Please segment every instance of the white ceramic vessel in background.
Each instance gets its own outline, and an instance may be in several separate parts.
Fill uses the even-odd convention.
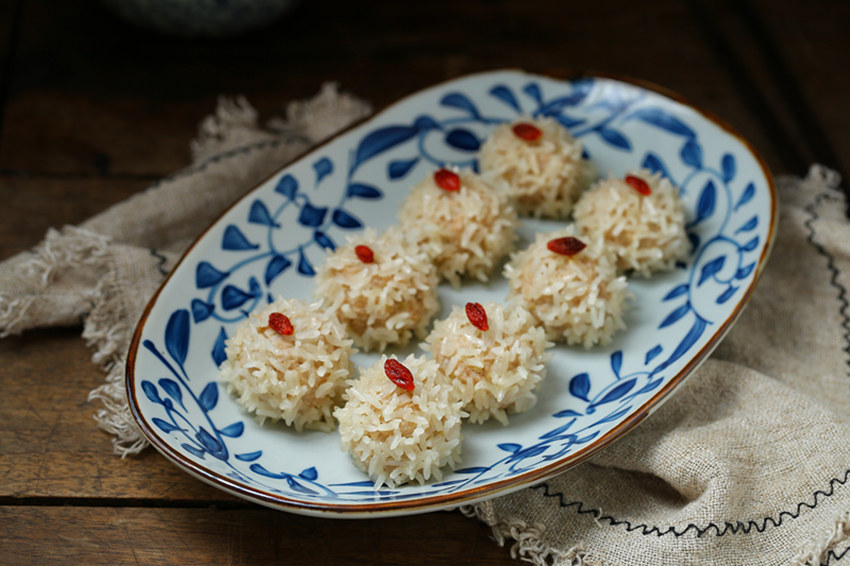
[[[496,71],[456,79],[412,95],[287,166],[237,202],[196,241],[153,298],[136,330],[127,367],[127,390],[133,415],[154,446],[180,468],[223,490],[277,509],[324,516],[362,517],[423,512],[486,499],[531,485],[577,464],[632,429],[674,392],[718,344],[745,307],[764,266],[776,231],[777,197],[769,172],[750,146],[722,122],[656,87],[636,81],[586,76],[563,80],[516,71]],[[681,188],[689,215],[688,230],[693,249],[689,260],[673,272],[629,282],[637,300],[625,319],[629,327],[608,346],[589,349],[557,345],[534,409],[511,417],[511,423],[464,424],[463,464],[437,481],[376,490],[339,447],[338,433],[297,432],[281,424],[259,427],[215,381],[225,340],[247,313],[279,294],[305,299],[310,296],[314,266],[350,233],[370,225],[380,230],[394,224],[399,204],[414,184],[443,165],[476,166],[476,151],[493,127],[521,115],[552,116],[580,139],[602,175],[619,175],[640,167],[662,172]],[[497,273],[489,284],[467,283],[459,291],[441,284],[442,317],[455,305],[506,299],[507,282]],[[522,247],[539,231],[553,231],[564,222],[526,220],[521,229]],[[364,368],[380,356],[360,353],[354,362]]]
[[[124,20],[140,27],[175,36],[196,37],[224,37],[233,36],[271,24],[294,7],[298,0],[100,0],[105,6]]]

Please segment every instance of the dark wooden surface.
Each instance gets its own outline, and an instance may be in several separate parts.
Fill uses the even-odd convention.
[[[287,100],[312,96],[324,81],[334,80],[379,108],[431,84],[471,72],[504,67],[595,70],[637,77],[666,86],[728,121],[753,143],[774,172],[804,174],[809,164],[819,161],[842,172],[850,170],[850,34],[850,2],[667,0],[578,2],[561,0],[432,0],[428,2],[309,0],[267,30],[228,40],[188,40],[160,36],[120,22],[93,0],[0,0],[0,260],[37,244],[48,227],[76,224],[187,164],[198,122],[214,109],[217,95],[245,94],[265,118],[281,112]],[[111,454],[110,439],[96,428],[86,393],[103,381],[76,327],[38,330],[0,340],[0,564],[22,564],[509,564],[514,560],[490,539],[489,528],[454,511],[396,519],[340,521],[304,517],[268,510],[232,497],[192,479],[152,451],[123,461]]]

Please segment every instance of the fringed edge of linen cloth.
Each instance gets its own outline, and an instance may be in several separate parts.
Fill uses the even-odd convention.
[[[11,335],[20,334],[22,323],[25,317],[24,315],[36,300],[36,296],[30,296],[14,299],[5,294],[0,293],[0,330],[0,339]]]
[[[807,544],[799,549],[790,562],[791,566],[818,566],[825,563],[829,563],[829,552],[841,543],[845,543],[850,540],[850,509],[846,509],[837,516],[833,523]],[[839,188],[842,179],[837,172],[821,165],[816,164],[811,166],[807,177],[800,182],[812,192],[834,191],[837,196],[844,197]],[[795,177],[785,176],[777,180],[781,189],[792,186],[798,181]]]
[[[602,566],[601,562],[588,556],[588,551],[580,544],[573,545],[564,552],[542,541],[545,525],[538,523],[530,525],[524,521],[513,517],[497,518],[491,501],[485,501],[473,505],[461,506],[460,511],[468,517],[474,517],[491,527],[493,537],[499,546],[504,546],[508,538],[515,541],[510,550],[512,558],[522,560],[540,566]],[[819,536],[800,548],[790,562],[790,566],[820,566],[827,562],[829,553],[841,543],[850,541],[850,508],[839,514],[831,525]],[[780,193],[801,188],[813,194],[824,193],[834,193],[836,197],[843,199],[843,194],[840,189],[841,177],[838,173],[820,164],[812,164],[805,178],[788,175],[776,177],[777,188]]]
[[[219,97],[215,113],[205,118],[200,125],[198,138],[189,143],[193,162],[197,163],[237,148],[260,141],[270,140],[280,136],[296,137],[308,143],[315,143],[327,138],[352,123],[371,114],[371,107],[360,99],[339,91],[339,84],[335,82],[323,83],[319,93],[311,99],[291,102],[286,107],[286,118],[273,117],[265,124],[266,132],[258,128],[258,113],[242,95],[235,98]]]
[[[110,238],[84,230],[72,227],[64,227],[61,231],[50,228],[41,244],[34,249],[32,257],[16,266],[17,270],[36,282],[40,289],[47,289],[54,280],[54,274],[63,267],[82,265],[101,271],[106,270],[109,263],[108,243]],[[19,334],[25,329],[31,327],[27,322],[38,296],[34,294],[13,299],[8,295],[0,293],[0,338]],[[90,295],[84,299],[92,302],[96,301],[96,290],[92,289]]]
[[[60,230],[49,229],[43,242],[33,250],[33,257],[17,266],[18,271],[37,282],[37,288],[46,291],[53,282],[55,273],[66,267],[83,265],[103,275],[95,287],[82,298],[92,306],[84,322],[83,336],[89,347],[96,349],[91,360],[107,373],[106,383],[90,393],[88,400],[99,399],[106,406],[96,412],[95,418],[101,428],[115,436],[113,443],[116,454],[124,455],[140,451],[147,444],[134,422],[127,403],[123,375],[127,347],[133,330],[119,296],[114,292],[115,272],[109,248],[111,238],[80,228],[67,226]],[[32,307],[39,297],[35,293],[13,300],[0,295],[0,327],[3,337],[21,332],[32,315]]]
[[[565,551],[556,549],[548,545],[540,538],[546,526],[540,523],[530,524],[518,519],[510,518],[500,520],[496,518],[491,502],[486,501],[473,505],[460,507],[459,510],[468,517],[474,517],[483,522],[491,528],[494,540],[500,546],[504,546],[507,540],[511,539],[515,541],[510,550],[511,557],[539,566],[602,566],[600,562],[588,558],[582,545],[578,544]]]
[[[97,292],[99,299],[85,319],[82,337],[86,340],[87,346],[95,350],[92,359],[106,374],[104,383],[90,392],[87,401],[100,401],[103,406],[95,412],[94,418],[101,429],[112,435],[113,452],[123,458],[129,455],[138,453],[150,444],[138,427],[129,407],[124,379],[127,352],[134,330],[135,320],[131,319],[117,289],[117,275],[115,269],[111,269],[98,284]],[[118,313],[125,315],[115,320]]]
[[[220,96],[215,113],[203,120],[199,128],[199,136],[189,144],[195,165],[242,147],[283,137],[300,139],[308,144],[315,144],[355,122],[368,116],[372,110],[369,104],[345,92],[340,92],[338,83],[330,82],[322,85],[320,92],[311,99],[291,102],[286,107],[286,120],[275,117],[270,120],[265,131],[258,125],[259,114],[242,95],[232,99]],[[132,324],[124,330],[125,322],[116,325],[114,317],[116,308],[120,308],[120,296],[110,291],[110,278],[103,279],[103,298],[98,308],[92,310],[87,319],[83,335],[91,346],[98,348],[93,358],[107,372],[105,383],[90,393],[89,400],[100,400],[104,406],[94,415],[99,427],[113,435],[113,451],[122,457],[140,452],[150,444],[138,428],[129,408],[124,380],[126,353],[134,329]]]
[[[83,337],[89,347],[95,350],[92,360],[102,370],[106,372],[106,383],[90,393],[88,399],[102,401],[104,405],[94,416],[100,428],[114,435],[113,444],[115,453],[123,456],[140,451],[147,445],[129,410],[123,378],[127,347],[134,328],[119,295],[114,289],[116,275],[110,250],[111,238],[81,228],[66,226],[60,230],[49,229],[43,242],[33,250],[34,257],[16,267],[20,272],[38,282],[38,289],[47,290],[54,280],[53,274],[65,267],[84,265],[103,275],[96,287],[87,292],[83,298],[91,307],[83,322]],[[3,330],[2,336],[21,333],[28,317],[32,316],[31,308],[39,297],[35,294],[7,302],[0,296],[0,326]]]
[[[798,553],[792,558],[791,566],[818,566],[828,561],[827,556],[828,552],[832,549],[839,543],[847,541],[850,536],[850,508],[841,513],[833,524],[803,548],[799,549]]]
[[[13,266],[35,284],[36,291],[21,298],[0,294],[0,337],[16,334],[34,326],[32,318],[39,316],[34,311],[41,291],[46,292],[53,279],[53,274],[62,268],[83,265],[101,274],[95,287],[82,293],[89,313],[84,317],[82,336],[94,351],[92,360],[106,373],[105,383],[90,392],[88,401],[99,400],[104,405],[93,415],[99,427],[111,434],[114,453],[123,457],[140,452],[150,444],[133,419],[128,403],[124,377],[128,349],[139,313],[130,312],[120,293],[117,269],[110,250],[111,238],[71,225],[60,230],[50,229],[45,238],[33,251],[33,256]],[[309,146],[366,117],[372,112],[369,104],[349,94],[340,91],[337,83],[325,83],[316,97],[307,100],[290,102],[286,109],[287,119],[273,118],[264,131],[258,124],[258,113],[243,96],[232,99],[220,97],[215,113],[200,123],[198,139],[192,141],[190,147],[195,166],[243,147],[282,138],[299,140]]]

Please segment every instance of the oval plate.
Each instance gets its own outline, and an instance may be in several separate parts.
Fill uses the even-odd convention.
[[[722,121],[685,103],[676,95],[637,81],[589,75],[563,80],[516,71],[499,71],[466,76],[414,94],[287,166],[237,202],[194,243],[151,300],[136,330],[127,365],[127,389],[131,409],[142,431],[163,455],[196,477],[237,496],[283,510],[320,516],[357,517],[415,513],[471,503],[529,486],[577,464],[632,429],[674,391],[712,351],[742,311],[766,262],[776,229],[777,197],[769,171],[750,146]],[[315,267],[349,233],[371,226],[380,230],[394,223],[399,205],[412,185],[442,165],[474,166],[477,147],[495,125],[521,114],[553,116],[581,140],[601,173],[619,175],[638,167],[661,171],[681,188],[689,214],[688,230],[694,250],[688,262],[674,272],[629,282],[637,299],[626,317],[627,328],[610,346],[591,349],[558,345],[533,410],[511,417],[511,424],[464,425],[463,464],[438,481],[377,490],[340,449],[338,433],[296,432],[281,424],[258,426],[215,380],[225,340],[249,311],[278,295],[308,299]],[[489,284],[469,283],[458,292],[443,284],[439,290],[445,316],[454,304],[506,299],[507,282],[497,273]],[[564,223],[526,220],[521,230],[523,247],[540,230],[553,230]],[[355,363],[364,368],[379,357],[357,353]]]

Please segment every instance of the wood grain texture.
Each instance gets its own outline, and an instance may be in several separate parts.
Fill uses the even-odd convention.
[[[245,94],[265,118],[282,112],[285,101],[312,96],[323,82],[332,80],[380,108],[432,84],[472,72],[500,68],[595,70],[638,77],[670,88],[727,120],[764,153],[772,169],[783,170],[771,144],[738,96],[728,96],[735,89],[709,45],[703,41],[686,3],[675,0],[654,0],[638,3],[609,0],[590,3],[510,0],[485,3],[472,0],[440,0],[418,3],[399,3],[389,0],[361,4],[334,0],[304,3],[274,26],[243,38],[220,41],[193,41],[164,37],[132,28],[90,1],[70,4],[61,0],[28,0],[24,14],[19,58],[24,62],[12,78],[3,144],[0,148],[0,170],[33,174],[165,176],[188,162],[188,141],[194,136],[198,122],[213,109],[217,95]],[[634,23],[640,22],[638,40]]]
[[[502,68],[591,70],[636,77],[667,87],[726,120],[755,145],[774,172],[794,171],[818,156],[818,144],[806,136],[797,111],[788,105],[788,86],[777,82],[776,59],[804,99],[845,171],[850,165],[850,113],[846,108],[848,74],[847,3],[749,0],[749,5],[775,44],[780,57],[770,54],[749,18],[733,0],[676,0],[565,2],[558,0],[439,0],[401,3],[393,0],[301,2],[297,9],[266,30],[227,40],[184,40],[141,31],[115,18],[94,0],[15,0],[0,4],[0,113],[0,260],[36,245],[49,227],[76,224],[187,165],[199,122],[214,110],[217,96],[244,94],[264,119],[284,113],[286,101],[313,96],[325,81],[334,81],[380,108],[432,84],[472,72]],[[453,511],[390,519],[344,521],[303,517],[266,509],[226,494],[190,477],[152,450],[124,460],[112,456],[109,436],[98,430],[92,416],[99,406],[85,398],[103,379],[76,327],[32,331],[0,342],[0,563],[19,565],[52,564],[513,564],[510,552],[491,541],[489,527]]]
[[[88,391],[102,383],[103,375],[91,361],[91,353],[79,336],[80,328],[30,331],[21,336],[0,340],[0,356],[4,369],[0,374],[0,424],[0,498],[113,498],[117,500],[149,499],[167,502],[177,500],[232,501],[236,499],[185,474],[151,449],[139,456],[121,459],[113,455],[109,436],[98,429],[93,416],[99,405],[87,401]]]
[[[17,253],[30,248],[40,242],[48,229],[78,224],[148,186],[149,181],[137,179],[76,178],[48,177],[35,178],[21,175],[0,175],[0,261]]]
[[[688,0],[692,16],[705,42],[711,46],[717,60],[725,70],[736,94],[765,134],[770,147],[770,153],[775,154],[782,168],[778,170],[769,158],[773,172],[790,172],[804,174],[812,156],[802,139],[796,135],[796,126],[783,102],[780,92],[774,87],[771,75],[768,71],[758,39],[750,33],[749,23],[742,15],[739,2],[732,0]]]
[[[6,104],[12,72],[16,57],[18,43],[18,34],[20,27],[20,18],[22,10],[23,0],[16,0],[0,3],[0,133],[2,133],[3,117],[3,110]]]
[[[784,92],[783,98],[797,127],[796,133],[808,146],[812,159],[838,169],[846,176],[850,171],[850,116],[847,93],[850,89],[850,38],[846,32],[850,16],[850,4],[843,2],[820,2],[806,3],[784,2],[775,3],[762,0],[749,2],[752,17],[763,24],[762,33],[785,71],[774,72],[775,87]],[[819,139],[819,132],[805,131],[814,128],[822,132],[824,139]]]
[[[191,565],[267,565],[310,566],[348,564],[395,565],[465,564],[485,566],[512,563],[508,549],[499,547],[490,538],[489,528],[456,512],[440,512],[404,519],[384,519],[342,522],[296,516],[260,508],[244,510],[115,508],[11,507],[0,507],[0,554],[7,566],[51,564],[186,566]]]

